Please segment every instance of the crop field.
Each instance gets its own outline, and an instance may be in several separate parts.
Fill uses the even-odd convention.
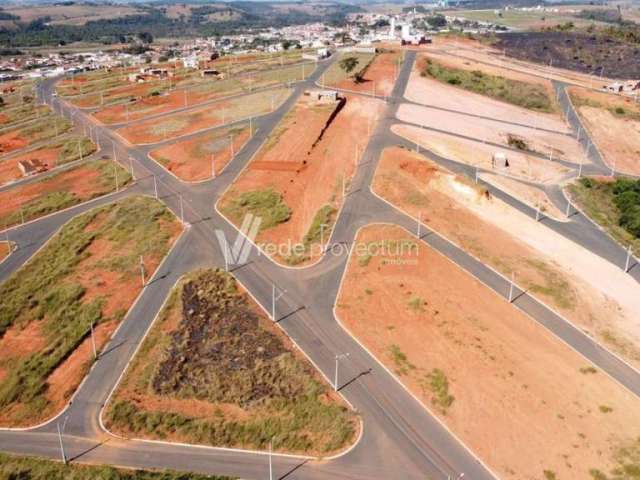
[[[277,327],[258,308],[230,275],[218,270],[200,270],[187,275],[177,285],[118,388],[107,410],[107,427],[125,435],[235,448],[266,449],[271,438],[276,451],[310,454],[328,454],[345,448],[356,438],[357,418],[323,381],[320,376]]]
[[[98,350],[104,346],[140,291],[139,258],[143,257],[147,271],[153,272],[181,231],[181,225],[162,204],[151,198],[135,197],[92,210],[71,220],[28,262],[0,286],[0,357],[0,425],[5,426],[27,426],[46,419],[61,409],[78,386],[92,362],[90,329],[93,324]]]
[[[372,187],[375,193],[415,218],[422,212],[422,222],[442,234],[487,265],[508,277],[515,273],[517,283],[531,295],[550,306],[586,333],[609,347],[634,365],[640,365],[640,330],[633,320],[640,306],[637,294],[637,283],[620,268],[585,249],[491,195],[481,186],[458,177],[419,154],[397,147],[384,150]]]
[[[116,131],[129,142],[135,144],[150,144],[182,136],[229,123],[268,113],[279,106],[290,94],[289,89],[276,89],[221,101],[214,104],[197,108],[188,112],[180,113],[158,119],[151,119],[134,125],[121,128]]]
[[[148,95],[133,102],[111,105],[96,112],[93,116],[102,122],[108,124],[132,121],[190,106],[224,97],[241,94],[268,87],[282,85],[298,81],[309,76],[313,71],[314,65],[301,66],[280,68],[245,76],[232,76],[226,79],[218,80],[209,80],[197,83],[192,87],[175,90],[159,95]]]
[[[621,464],[619,452],[625,447],[637,450],[640,415],[637,397],[600,371],[545,329],[446,258],[415,238],[414,234],[395,226],[373,224],[361,229],[354,243],[362,246],[353,251],[337,303],[337,314],[347,329],[361,341],[449,428],[501,478],[588,478],[593,468],[605,473]]]
[[[635,175],[640,175],[640,105],[632,98],[599,92],[591,91],[577,87],[571,87],[569,91],[571,99],[578,112],[583,123],[588,129],[592,139],[597,146],[608,165],[618,171]]]
[[[18,166],[19,162],[24,161],[38,161],[48,170],[85,157],[96,151],[96,146],[88,138],[75,135],[66,135],[63,137],[49,142],[45,145],[23,153],[19,153],[6,157],[0,158],[0,185],[5,184],[20,179],[23,175]]]
[[[0,225],[5,226],[14,225],[34,219],[109,193],[116,189],[116,171],[118,184],[120,188],[128,184],[131,180],[130,174],[120,166],[109,160],[96,160],[75,166],[67,170],[40,178],[33,182],[18,185],[0,192]]]
[[[27,125],[0,130],[0,157],[9,153],[29,146],[35,143],[53,138],[65,132],[71,128],[71,123],[65,119],[52,115],[50,115],[25,124]]]
[[[250,127],[246,122],[229,128],[217,129],[209,133],[202,134],[190,139],[177,142],[160,148],[151,152],[150,157],[182,180],[187,181],[199,181],[211,178],[215,170],[215,175],[219,175],[234,156],[250,138]]]
[[[370,53],[342,52],[340,56],[326,71],[322,76],[321,83],[326,86],[338,86],[344,82],[353,83],[353,80],[357,74],[366,72],[367,67],[374,61],[376,54]],[[355,58],[354,67],[349,71],[341,67],[341,62],[348,58]]]
[[[328,240],[338,212],[344,200],[342,183],[346,188],[355,170],[355,163],[364,148],[382,108],[380,101],[359,96],[349,96],[335,104],[316,104],[310,97],[302,97],[281,121],[241,175],[220,200],[221,211],[239,227],[248,212],[263,218],[257,240],[258,244],[282,245],[289,242],[296,246],[288,252],[270,252],[276,260],[288,265],[301,265],[312,261],[322,254],[322,245]]]

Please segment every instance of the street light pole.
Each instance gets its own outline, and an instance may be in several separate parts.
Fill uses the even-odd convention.
[[[57,422],[57,431],[59,439],[59,446],[60,444],[61,454],[62,460],[65,465],[67,464],[67,460],[64,448],[63,440],[62,435],[65,426],[69,416],[65,416],[63,424],[61,428],[60,423],[61,422]]]
[[[349,357],[350,353],[343,353],[345,354],[336,355],[335,358],[335,363],[334,384],[334,391],[338,392],[338,379],[339,359],[341,358],[345,358]]]
[[[286,289],[285,291],[281,291],[278,295],[276,295],[276,291],[277,289],[275,285],[276,284],[272,284],[272,304],[271,315],[271,319],[274,323],[276,320],[276,302],[286,293]]]

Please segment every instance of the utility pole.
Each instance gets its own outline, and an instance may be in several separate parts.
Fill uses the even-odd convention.
[[[276,323],[276,303],[286,292],[286,290],[282,291],[276,295],[277,288],[276,288],[275,284],[272,284],[272,299],[271,320]]]
[[[117,170],[118,168],[116,163],[114,162],[113,166],[114,168],[115,189],[116,192],[120,191],[119,190],[118,176],[118,172]]]
[[[515,272],[512,272],[508,299],[509,303],[512,303],[513,300],[514,286]]]
[[[133,159],[130,155],[129,157],[130,169],[130,174],[133,181],[135,181],[135,174],[133,164]]]
[[[632,254],[631,245],[629,245],[627,249],[627,253],[624,271],[626,274],[629,270],[630,264]]]
[[[184,226],[185,223],[184,218],[184,210],[183,199],[182,194],[179,194],[180,210],[180,216],[181,222]]]
[[[97,359],[97,352],[95,339],[94,326],[94,322],[92,321],[90,325],[90,329],[92,346],[94,360]]]
[[[249,120],[250,134],[250,139],[253,135],[253,131],[252,118],[251,116]]]
[[[536,207],[536,212],[535,221],[538,222],[540,218],[540,208],[538,204]]]
[[[273,444],[272,438],[269,442],[269,479],[272,480],[273,480],[273,472],[272,453],[272,442]]]
[[[155,175],[153,175],[154,187],[154,194],[156,199],[158,199],[158,190],[157,179]]]
[[[339,359],[349,357],[350,353],[344,353],[335,356],[335,363],[334,384],[334,391],[338,392],[338,379]]]
[[[82,139],[78,138],[78,149],[80,161],[84,160],[83,159],[83,157],[81,145],[81,140]]]
[[[143,289],[145,285],[145,278],[146,274],[145,269],[143,256],[141,254],[140,257],[140,262],[141,282]]]
[[[211,154],[211,174],[212,178],[214,178],[216,177],[215,160],[215,156],[213,152]]]
[[[417,231],[417,238],[420,239],[421,237],[422,218],[422,211],[418,212]]]
[[[68,416],[65,416],[64,419],[62,427],[61,426],[59,420],[57,423],[57,432],[58,434],[62,460],[65,465],[67,464],[67,460],[64,448],[62,434],[66,425],[67,419],[68,421]]]
[[[572,201],[568,200],[567,206],[565,214],[566,218],[569,218],[571,211],[570,213],[571,207],[571,202]]]

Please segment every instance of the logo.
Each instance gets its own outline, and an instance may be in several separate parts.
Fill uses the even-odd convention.
[[[214,231],[223,253],[227,269],[229,265],[243,265],[247,260],[251,251],[252,243],[255,239],[259,230],[262,221],[261,217],[255,217],[251,214],[247,214],[244,218],[240,229],[232,246],[231,247],[223,231],[218,229]]]

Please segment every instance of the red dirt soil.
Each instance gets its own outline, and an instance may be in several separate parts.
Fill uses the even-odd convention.
[[[288,241],[295,243],[302,241],[318,211],[325,205],[330,204],[338,211],[343,202],[341,183],[343,178],[350,179],[354,173],[356,146],[361,154],[368,141],[369,133],[367,125],[370,121],[372,132],[383,107],[380,101],[358,96],[347,96],[346,105],[325,132],[321,141],[312,148],[334,107],[316,107],[307,97],[302,97],[276,128],[265,144],[219,203],[223,207],[234,198],[244,192],[271,189],[281,194],[285,203],[292,211],[289,221],[270,229],[261,231],[257,239],[258,243],[284,244]],[[277,261],[287,261],[283,258],[276,257]],[[328,231],[323,239],[330,238]]]
[[[362,82],[356,83],[352,78],[348,78],[340,82],[337,86],[337,88],[365,93],[375,93],[377,95],[389,96],[391,93],[395,84],[395,80],[398,69],[398,61],[401,57],[400,52],[389,52],[377,54],[375,58],[366,71]]]
[[[12,250],[11,248],[11,244],[5,241],[1,241],[3,242],[0,242],[0,262],[1,262],[7,257],[8,257]]]
[[[14,129],[16,130],[11,130],[3,134],[0,134],[0,156],[7,154],[16,150],[22,149],[30,144],[29,140],[20,136],[20,129]]]
[[[337,313],[344,325],[422,401],[425,406],[443,422],[501,478],[518,479],[551,478],[544,471],[554,472],[553,478],[589,479],[589,468],[608,470],[615,464],[614,449],[634,440],[640,432],[640,406],[636,397],[603,373],[590,368],[589,362],[546,330],[454,264],[403,229],[390,225],[371,225],[359,231],[353,252],[363,252],[358,246],[387,241],[389,253],[371,256],[365,263],[356,253],[352,254],[337,304]],[[433,369],[441,370],[448,386],[442,389],[432,384]],[[419,246],[396,254],[393,242],[407,241]]]
[[[58,147],[54,148],[42,148],[3,160],[0,160],[0,185],[14,181],[22,178],[22,174],[18,166],[19,161],[33,160],[37,160],[44,164],[47,170],[48,170],[54,167],[60,151],[62,147]]]
[[[225,129],[220,132],[212,132],[172,144],[153,151],[149,154],[151,158],[159,163],[182,180],[187,181],[197,181],[206,180],[212,177],[212,154],[217,176],[218,176],[232,159],[231,141],[228,137],[229,129]],[[233,137],[233,152],[237,153],[249,139],[249,128],[247,127]]]

